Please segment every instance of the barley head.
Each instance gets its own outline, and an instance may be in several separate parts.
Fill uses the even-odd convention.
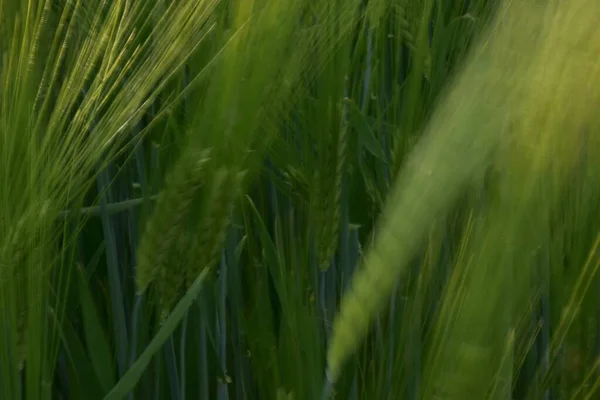
[[[193,150],[185,152],[176,162],[173,168],[166,178],[165,187],[159,196],[154,211],[147,224],[146,230],[139,245],[138,252],[138,264],[136,274],[136,285],[139,293],[144,292],[150,283],[157,278],[160,274],[164,275],[169,254],[178,237],[184,229],[185,223],[189,215],[190,209],[205,179],[205,167],[210,158],[210,150],[198,151]]]

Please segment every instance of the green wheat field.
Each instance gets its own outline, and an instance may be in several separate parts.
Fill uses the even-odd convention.
[[[600,400],[600,0],[0,0],[0,400],[329,400]]]

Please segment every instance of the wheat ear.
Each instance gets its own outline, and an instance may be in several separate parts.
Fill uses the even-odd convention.
[[[335,253],[339,239],[340,219],[340,208],[341,188],[347,152],[347,125],[346,106],[344,103],[342,113],[341,124],[338,130],[327,138],[322,156],[322,162],[315,174],[315,191],[313,195],[313,208],[315,215],[316,236],[315,241],[319,267],[323,270],[327,270]]]
[[[165,186],[157,201],[154,212],[148,222],[145,233],[142,237],[138,250],[138,264],[136,274],[136,282],[138,293],[143,293],[151,282],[161,275],[168,274],[167,265],[169,253],[182,229],[188,216],[190,208],[204,181],[205,167],[210,158],[210,149],[201,151],[191,151],[184,153],[167,176]]]
[[[186,283],[188,288],[200,273],[207,268],[212,268],[218,262],[220,251],[226,239],[234,205],[242,189],[245,172],[223,166],[216,170],[208,190],[208,196],[204,199],[200,223],[191,254],[190,264],[186,271]]]
[[[184,230],[176,238],[172,249],[170,250],[167,262],[168,268],[161,269],[161,276],[157,286],[159,299],[160,299],[161,311],[160,320],[164,321],[171,311],[173,307],[185,291],[186,275],[186,271],[189,266],[190,260],[190,252],[193,244],[190,233]]]

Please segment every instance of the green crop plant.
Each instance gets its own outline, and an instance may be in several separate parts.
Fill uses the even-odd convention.
[[[593,0],[415,0],[0,0],[0,399],[320,399],[592,399],[597,397],[600,324],[598,237],[600,195],[598,154],[600,137],[595,111],[599,103],[600,6]]]

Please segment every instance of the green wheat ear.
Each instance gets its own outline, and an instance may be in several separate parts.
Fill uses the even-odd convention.
[[[185,284],[186,270],[189,266],[190,260],[190,253],[193,243],[191,234],[184,230],[177,236],[173,247],[170,252],[167,263],[168,267],[161,270],[160,279],[157,285],[158,295],[161,307],[161,323],[165,320],[180,297],[186,291]]]
[[[210,150],[185,152],[176,162],[173,168],[166,178],[164,188],[157,201],[154,212],[148,221],[145,233],[142,237],[138,250],[138,264],[136,274],[136,285],[139,294],[145,292],[149,284],[158,277],[168,275],[168,260],[169,254],[177,238],[184,229],[185,222],[189,215],[190,207],[205,179],[205,168],[211,154]]]
[[[207,194],[203,201],[203,205],[197,230],[191,253],[190,263],[186,270],[186,286],[190,287],[203,270],[207,268],[212,268],[217,264],[222,247],[226,240],[233,209],[236,201],[241,193],[246,173],[235,168],[222,166],[215,172],[210,184],[207,189]]]
[[[318,263],[321,270],[327,270],[335,253],[338,244],[341,216],[340,209],[341,187],[347,151],[347,122],[344,114],[341,119],[341,126],[326,138],[321,156],[321,162],[315,174],[315,189],[312,195],[312,204],[316,229],[315,240]]]
[[[27,357],[27,347],[26,343],[27,327],[26,323],[27,319],[27,298],[26,294],[27,290],[26,281],[26,250],[28,247],[26,227],[22,218],[13,230],[5,236],[5,241],[0,247],[0,290],[7,292],[9,290],[17,290],[18,304],[12,304],[16,312],[16,339],[15,343],[17,351],[17,358],[21,369]],[[10,289],[4,285],[10,285],[14,287]]]
[[[0,241],[0,291],[6,292],[10,290],[16,291],[17,304],[13,304],[16,320],[16,339],[15,343],[19,368],[23,368],[28,352],[27,344],[28,292],[28,279],[32,273],[43,273],[30,267],[36,262],[31,259],[31,253],[36,252],[36,234],[40,227],[47,223],[51,211],[47,201],[39,207],[32,207],[22,215],[14,226],[8,228]]]

